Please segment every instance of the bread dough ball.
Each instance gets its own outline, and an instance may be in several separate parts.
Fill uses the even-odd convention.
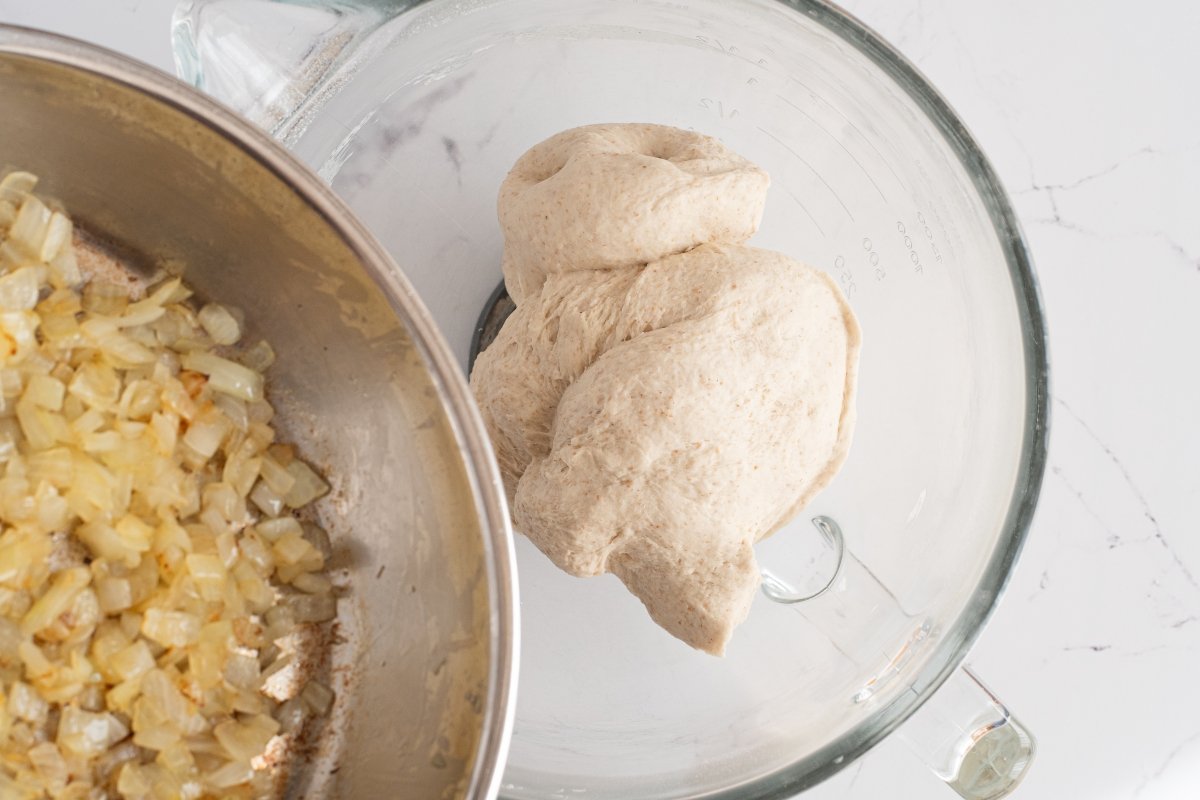
[[[691,646],[719,655],[748,611],[760,579],[752,544],[792,518],[829,481],[845,459],[853,426],[853,402],[860,330],[842,294],[826,274],[777,253],[742,245],[762,215],[761,196],[747,190],[763,173],[702,135],[651,126],[612,125],[568,131],[531,150],[514,169],[531,170],[530,163],[566,163],[583,186],[562,182],[540,207],[528,193],[513,210],[509,193],[501,192],[509,292],[516,274],[526,279],[516,309],[490,347],[478,357],[471,380],[501,467],[516,526],[562,569],[580,576],[613,572],[642,600],[655,622]],[[737,166],[720,174],[743,190],[739,204],[701,192],[698,172],[669,180],[673,162],[646,165],[642,142],[671,141],[669,153],[723,153],[721,163]],[[563,197],[603,199],[603,204],[582,214],[559,203]],[[625,143],[633,154],[606,151],[596,142]],[[593,234],[598,219],[607,227],[604,242]],[[697,235],[711,237],[704,243],[679,245]],[[560,244],[541,238],[556,230]]]

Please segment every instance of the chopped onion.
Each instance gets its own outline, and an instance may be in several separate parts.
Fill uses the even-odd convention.
[[[71,706],[66,706],[61,709],[56,740],[61,749],[85,757],[94,757],[101,754],[128,735],[128,730],[113,714],[88,712]]]
[[[262,613],[272,608],[276,601],[275,592],[265,578],[253,569],[247,561],[241,561],[234,566],[232,573],[236,582],[237,589],[250,609],[256,613]]]
[[[129,419],[148,421],[152,414],[159,410],[159,388],[152,380],[137,380],[127,385],[118,404],[118,412]]]
[[[301,460],[297,459],[288,464],[287,470],[296,481],[284,497],[284,502],[291,508],[300,508],[330,492],[330,487],[320,476]]]
[[[0,278],[0,308],[9,311],[30,310],[37,304],[39,292],[39,281],[36,267],[26,266],[15,270]]]
[[[18,171],[11,171],[0,180],[0,201],[6,202],[19,206],[33,191],[38,181],[37,176],[28,172]]]
[[[274,415],[274,408],[265,400],[260,400],[247,405],[247,415],[250,422],[265,425],[273,419]]]
[[[53,620],[69,608],[75,597],[91,580],[91,573],[85,566],[65,570],[57,574],[51,586],[34,604],[21,621],[22,632],[26,635],[31,635],[50,625]]]
[[[333,552],[331,540],[327,532],[321,526],[309,521],[305,521],[302,525],[304,538],[313,546],[316,551],[320,553],[324,561],[328,561],[332,556]]]
[[[319,717],[327,715],[334,701],[334,693],[330,688],[315,680],[310,680],[305,686],[300,695],[301,699],[310,710]]]
[[[189,426],[183,438],[183,442],[205,460],[211,458],[217,451],[233,427],[228,418],[213,404],[201,410]]]
[[[263,614],[267,625],[265,635],[268,640],[273,642],[284,638],[294,632],[298,620],[289,604],[279,604],[271,607]],[[275,670],[268,668],[264,673],[264,679]],[[290,660],[290,655],[284,654],[281,659],[286,658]]]
[[[305,705],[299,696],[286,700],[276,711],[274,717],[280,722],[282,734],[290,734],[300,731],[306,718],[306,712]]]
[[[67,764],[57,746],[50,742],[44,742],[28,750],[28,758],[46,790],[52,796],[59,796],[66,787],[69,776]]]
[[[289,532],[274,543],[272,547],[272,551],[278,562],[283,564],[296,565],[312,552],[313,548],[298,532]]]
[[[74,287],[82,283],[83,279],[73,248],[69,246],[62,248],[59,252],[50,262],[50,266],[54,283],[58,287]]]
[[[7,711],[15,718],[39,725],[45,721],[49,710],[49,704],[39,693],[28,684],[18,681],[13,683],[9,691]]]
[[[228,394],[216,394],[213,398],[213,403],[229,420],[235,429],[245,433],[249,427],[250,421],[246,403]]]
[[[0,370],[0,394],[7,398],[18,396],[22,391],[24,382],[20,371],[14,368],[4,368]]]
[[[185,354],[181,360],[182,367],[207,375],[213,390],[225,393],[246,401],[253,401],[261,399],[263,395],[263,380],[262,375],[242,365],[207,352],[194,350]]]
[[[298,520],[290,516],[283,516],[258,522],[254,529],[268,542],[274,542],[290,533],[302,534],[303,528]]]
[[[264,480],[260,480],[248,496],[263,513],[271,517],[276,517],[284,511],[284,498],[269,488]]]
[[[275,565],[274,557],[260,535],[253,528],[247,528],[242,534],[238,541],[239,552],[242,560],[250,565],[255,571],[264,576],[268,576],[273,572]]]
[[[260,473],[262,459],[253,457],[243,457],[239,455],[227,457],[222,479],[234,488],[238,495],[244,498],[248,496]]]
[[[191,554],[186,557],[187,569],[202,598],[212,601],[219,601],[223,595],[225,585],[228,580],[227,572],[221,558],[217,556],[204,554]]]
[[[98,683],[92,683],[85,687],[78,699],[79,705],[82,709],[92,712],[101,712],[106,710],[105,703],[105,695],[103,689],[103,685]]]
[[[51,212],[39,199],[28,195],[20,205],[16,218],[8,232],[8,242],[24,253],[35,256],[40,253],[50,222]]]
[[[65,386],[58,380],[48,375],[33,375],[28,380],[23,397],[35,405],[53,411],[58,411],[62,409],[63,401],[65,394]]]
[[[138,552],[143,552],[149,549],[154,539],[154,529],[135,515],[127,514],[120,519],[114,526],[114,531],[126,548]]]
[[[237,318],[224,306],[217,304],[209,304],[202,307],[197,316],[199,322],[212,339],[215,344],[224,346],[235,344],[241,337],[241,326]]]
[[[147,297],[126,307],[120,317],[114,322],[118,327],[125,328],[136,326],[145,326],[156,321],[165,315],[166,311],[164,305],[180,283],[177,278],[166,282],[157,288]],[[145,333],[151,334],[150,330]]]
[[[70,219],[60,212],[52,212],[38,256],[42,262],[49,263],[65,248],[69,248],[73,229]]]
[[[276,355],[269,343],[264,340],[260,340],[241,355],[241,361],[244,365],[258,372],[265,372],[275,361]]]
[[[184,612],[150,608],[145,613],[141,628],[142,633],[150,639],[166,647],[181,647],[196,642],[200,634],[201,620],[194,615]]]
[[[21,430],[29,444],[35,450],[44,450],[54,445],[60,429],[65,428],[60,417],[53,416],[45,410],[38,407],[33,402],[22,397],[16,407],[18,420]]]
[[[119,366],[128,367],[151,364],[155,361],[154,353],[148,348],[134,339],[123,334],[114,332],[96,339],[95,342],[101,351],[110,361]]]
[[[106,577],[99,579],[96,583],[96,594],[101,610],[107,614],[113,614],[129,608],[133,605],[132,589],[129,581],[124,578]]]
[[[308,594],[323,595],[332,593],[332,582],[326,577],[317,573],[309,572],[304,572],[299,574],[292,580],[291,585],[295,588]]]
[[[295,620],[301,623],[317,623],[324,622],[334,619],[337,614],[337,608],[336,599],[330,595],[319,595],[299,594],[288,597],[288,605],[292,609]]]
[[[75,532],[76,536],[86,545],[93,556],[97,558],[136,564],[140,561],[140,555],[135,551],[128,549],[112,527],[97,521],[85,524],[78,527]]]
[[[170,772],[179,775],[189,774],[195,768],[195,758],[186,743],[181,741],[160,751],[155,759],[158,764]]]
[[[297,480],[289,470],[270,457],[263,457],[260,472],[264,481],[273,492],[281,497],[285,497],[295,484]]]
[[[145,766],[132,762],[122,765],[117,782],[117,790],[123,797],[132,798],[144,798],[149,796],[153,790],[154,785],[153,778]]]
[[[229,721],[216,725],[213,730],[214,736],[228,754],[232,760],[248,762],[257,757],[264,751],[268,742],[279,731],[279,723],[265,715],[254,715],[242,721]]]
[[[254,773],[251,765],[247,762],[240,762],[232,761],[215,770],[205,774],[204,781],[210,787],[219,790],[245,783],[252,779]]]
[[[72,484],[74,473],[74,459],[70,449],[62,446],[31,453],[27,460],[27,468],[30,479],[35,482],[44,481],[56,487],[63,488],[69,488]]]
[[[122,681],[133,680],[142,676],[155,667],[155,661],[150,649],[144,641],[139,640],[113,654],[111,661],[112,669]]]
[[[85,285],[82,295],[82,307],[85,311],[109,317],[118,315],[129,305],[128,291],[123,287],[116,284],[97,280],[93,280]],[[110,329],[115,330],[116,324],[110,321]]]
[[[120,395],[121,385],[120,378],[112,367],[90,361],[78,368],[68,387],[68,391],[82,400],[88,407],[101,411],[106,411],[116,405]]]
[[[261,681],[260,670],[257,658],[245,653],[233,653],[228,659],[222,674],[224,679],[231,685],[241,689],[258,689]]]
[[[320,529],[290,513],[330,490],[327,483],[276,438],[262,373],[276,358],[268,343],[259,342],[231,360],[212,351],[240,340],[244,327],[240,312],[214,303],[196,311],[184,303],[191,294],[178,278],[166,278],[135,303],[120,283],[84,282],[75,254],[72,221],[31,194],[37,179],[25,172],[0,176],[0,521],[0,672],[0,798],[53,796],[63,800],[92,800],[100,794],[134,798],[265,797],[270,789],[266,773],[255,771],[274,736],[298,733],[309,713],[328,714],[333,694],[321,683],[298,684],[297,626],[331,620],[338,610],[331,582],[321,571],[329,554],[328,537]]]
[[[190,671],[202,690],[208,690],[218,685],[222,679],[222,670],[231,653],[233,645],[233,625],[228,621],[220,621],[206,624],[201,632],[200,639],[196,647],[188,653]]]

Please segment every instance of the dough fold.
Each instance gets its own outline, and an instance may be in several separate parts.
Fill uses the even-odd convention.
[[[547,276],[556,272],[636,267],[708,242],[741,243],[755,233],[762,217],[769,180],[765,172],[711,138],[667,126],[640,124],[586,126],[565,131],[533,147],[518,160],[500,188],[498,211],[505,244],[503,267],[507,290],[517,305],[537,292]]]

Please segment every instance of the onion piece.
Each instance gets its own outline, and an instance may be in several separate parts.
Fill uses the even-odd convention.
[[[37,270],[33,267],[27,266],[15,270],[0,278],[0,308],[9,311],[29,310],[34,308],[38,301],[39,289],[39,282]]]
[[[211,353],[194,350],[185,354],[180,361],[183,367],[206,375],[213,389],[233,396],[246,401],[256,401],[263,397],[263,378],[261,374],[235,362],[222,358]]]
[[[38,181],[37,176],[31,173],[22,171],[13,171],[6,174],[0,181],[0,201],[20,205],[33,191]]]
[[[34,256],[40,253],[50,224],[51,212],[40,200],[32,196],[26,196],[19,207],[16,218],[8,232],[8,241],[22,252]]]
[[[259,372],[264,372],[275,362],[276,354],[270,344],[264,340],[261,340],[243,353],[240,360],[246,366]]]
[[[293,487],[284,495],[284,503],[291,508],[300,508],[330,492],[330,486],[310,467],[299,459],[295,459],[288,465],[287,469],[294,479]]]
[[[84,711],[73,706],[67,706],[62,709],[59,720],[56,741],[58,745],[63,751],[86,757],[97,757],[128,735],[129,731],[112,713],[96,713]]]
[[[28,750],[28,757],[43,786],[51,796],[59,796],[66,787],[69,777],[68,767],[65,760],[56,745],[50,742],[44,742]]]
[[[235,344],[241,337],[242,333],[239,321],[229,309],[219,304],[211,303],[202,307],[197,316],[199,323],[209,335],[215,344],[225,346]]]
[[[232,760],[248,762],[261,755],[270,739],[279,731],[279,723],[265,715],[255,715],[240,721],[229,721],[216,725],[213,730],[214,736]]]
[[[22,619],[21,630],[27,636],[35,633],[50,625],[54,618],[63,613],[69,608],[75,597],[91,581],[91,573],[85,566],[60,571],[56,576],[51,586],[35,603]]]
[[[216,790],[227,789],[234,786],[245,783],[252,779],[254,772],[252,766],[247,762],[230,761],[219,768],[203,775],[204,783]]]
[[[17,719],[40,725],[46,720],[49,709],[49,704],[40,694],[27,683],[17,681],[10,686],[7,707],[8,713]]]
[[[60,212],[52,212],[38,255],[39,259],[46,263],[50,262],[64,249],[69,249],[73,230],[73,226],[69,218]]]
[[[151,608],[145,612],[140,631],[148,638],[166,647],[180,647],[197,642],[202,622],[195,615],[184,612]]]

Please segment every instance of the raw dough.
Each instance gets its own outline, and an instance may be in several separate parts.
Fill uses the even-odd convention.
[[[840,292],[825,274],[777,253],[741,245],[759,225],[767,186],[766,174],[709,137],[658,125],[601,125],[566,131],[536,146],[519,160],[501,188],[499,214],[505,238],[505,282],[518,306],[494,342],[477,360],[471,380],[501,466],[516,526],[561,568],[577,575],[616,574],[645,605],[654,621],[692,646],[718,655],[748,611],[760,579],[752,544],[789,520],[830,480],[845,458],[851,432],[860,329]]]
[[[643,125],[593,125],[565,131],[532,148],[518,160],[499,190],[498,213],[505,238],[503,266],[507,290],[516,304],[536,294],[547,275],[564,271],[637,267],[708,242],[739,243],[751,238],[761,220],[770,178],[761,169],[727,149],[719,141],[669,126]]]

